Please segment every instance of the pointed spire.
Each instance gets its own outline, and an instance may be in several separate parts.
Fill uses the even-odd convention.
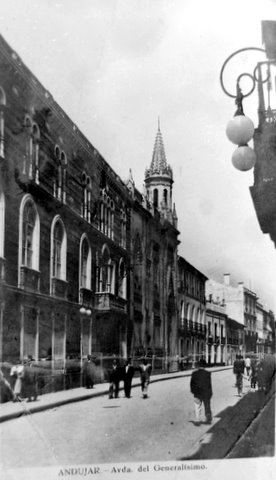
[[[151,164],[148,172],[150,175],[155,174],[167,174],[171,176],[172,173],[170,167],[168,166],[165,151],[162,135],[160,128],[160,118],[158,115],[158,130],[156,135],[154,147]]]
[[[133,197],[134,194],[135,186],[135,185],[132,174],[132,170],[130,168],[129,171],[129,175],[127,181],[125,182],[127,187],[131,193]]]

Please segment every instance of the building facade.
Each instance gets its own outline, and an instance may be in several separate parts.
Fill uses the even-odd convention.
[[[177,253],[178,242],[177,217],[174,205],[172,201],[173,179],[173,171],[167,162],[160,124],[158,126],[151,163],[145,174],[145,184],[143,194],[136,189],[131,173],[127,182],[127,186],[133,199],[133,205],[131,217],[131,244],[132,260],[130,297],[130,307],[133,327],[132,344],[132,350],[134,357],[143,354],[163,358],[167,367],[172,356],[176,355],[177,351]]]
[[[184,364],[194,365],[197,360],[208,355],[208,347],[206,344],[206,313],[205,290],[205,284],[207,277],[188,262],[183,257],[179,256],[178,259],[178,309],[179,313],[178,332],[178,354],[183,360]]]
[[[215,301],[211,295],[206,303],[206,317],[207,335],[206,356],[206,360],[209,365],[215,364],[215,365],[219,364],[224,365],[227,363],[227,344],[226,327],[228,318],[226,312],[226,307],[224,303],[221,303],[219,299]]]
[[[121,355],[126,355],[128,320],[129,316],[127,266],[130,262],[130,217],[132,201],[127,187],[88,140],[83,135],[2,38],[0,42],[1,143],[0,220],[0,258],[1,274],[0,278],[1,358],[14,362],[18,359],[22,360],[29,355],[37,359],[51,359],[54,368],[64,368],[67,357],[81,357],[93,351]]]

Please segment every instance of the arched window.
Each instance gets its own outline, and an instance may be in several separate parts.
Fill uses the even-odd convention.
[[[114,239],[114,215],[115,209],[113,200],[111,200],[110,205],[110,238],[113,239]]]
[[[100,212],[99,225],[100,230],[106,235],[113,240],[114,236],[114,215],[115,209],[114,202],[107,194],[105,190],[106,189],[102,189],[100,194],[101,196]]]
[[[81,180],[82,186],[82,204],[81,213],[84,219],[85,219],[89,222],[91,222],[91,180],[89,176],[88,177],[84,171],[82,174]]]
[[[4,158],[5,156],[5,139],[4,132],[5,128],[4,121],[4,108],[6,104],[6,96],[4,91],[1,86],[0,89],[0,157]]]
[[[25,144],[25,150],[23,158],[22,173],[28,176],[28,178],[36,181],[36,183],[39,183],[39,149],[40,133],[38,125],[34,122],[32,120],[30,116],[26,114],[23,125],[24,126]]]
[[[38,185],[39,182],[39,149],[40,135],[40,131],[38,125],[35,123],[33,123],[32,132],[32,136],[33,146],[31,164],[32,162],[32,177]]]
[[[39,228],[40,230],[39,222],[39,218],[32,196],[28,195],[23,198],[21,205],[20,212],[19,244],[20,245],[19,258],[19,265],[27,267],[34,270],[39,270]]]
[[[99,267],[98,284],[98,292],[103,292],[114,293],[115,289],[115,280],[114,276],[115,274],[115,270],[114,263],[111,261],[110,254],[108,247],[104,244],[102,251],[101,259]]]
[[[120,212],[120,246],[124,248],[126,248],[126,213],[123,207]]]
[[[183,329],[185,322],[185,304],[183,300],[181,303],[180,317],[181,319],[181,326]]]
[[[158,206],[158,189],[154,189],[153,194],[153,203],[155,208],[159,207]]]
[[[60,217],[56,217],[53,222],[52,226],[51,237],[51,277],[55,278],[66,281],[66,265],[67,245],[67,241],[66,232],[62,221]]]
[[[168,203],[168,193],[167,189],[164,189],[163,194],[163,198],[165,205],[166,207]]]
[[[119,263],[119,269],[118,288],[118,296],[122,298],[126,299],[126,271],[125,264],[123,259],[121,259]]]
[[[53,183],[53,194],[56,198],[64,203],[66,202],[66,174],[67,162],[67,158],[65,154],[57,144],[54,153],[54,159],[55,165]]]
[[[197,316],[196,320],[199,324],[201,320],[201,313],[199,307],[197,311]]]
[[[80,254],[80,287],[82,288],[91,289],[91,249],[88,240],[86,236],[83,236],[82,241],[81,239]]]

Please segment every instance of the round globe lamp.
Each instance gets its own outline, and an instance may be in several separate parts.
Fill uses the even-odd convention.
[[[251,169],[255,166],[256,160],[256,154],[253,149],[247,146],[239,146],[234,152],[232,156],[232,160],[233,166],[237,169],[241,171],[247,171]]]
[[[228,123],[226,129],[226,134],[229,140],[233,143],[237,145],[246,145],[252,138],[254,134],[254,125],[251,119],[243,115],[238,115],[231,119]]]

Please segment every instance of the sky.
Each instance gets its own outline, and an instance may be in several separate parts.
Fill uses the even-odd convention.
[[[251,46],[262,47],[261,20],[276,20],[276,0],[41,0],[0,0],[0,33],[47,90],[122,179],[126,180],[131,169],[136,188],[142,192],[145,169],[150,165],[159,117],[167,159],[174,172],[173,200],[176,206],[180,236],[179,254],[210,278],[222,282],[223,273],[230,273],[233,287],[240,281],[256,293],[265,307],[276,311],[276,254],[273,242],[260,231],[249,189],[253,182],[253,170],[241,173],[232,166],[231,157],[235,147],[226,137],[225,128],[235,111],[234,100],[224,94],[219,83],[220,70],[225,59],[236,50]],[[257,60],[263,60],[266,56],[252,53],[238,57],[227,68],[225,79],[228,89],[235,92],[235,79],[242,71],[252,72]],[[245,113],[257,124],[257,97],[255,92],[243,102]]]

